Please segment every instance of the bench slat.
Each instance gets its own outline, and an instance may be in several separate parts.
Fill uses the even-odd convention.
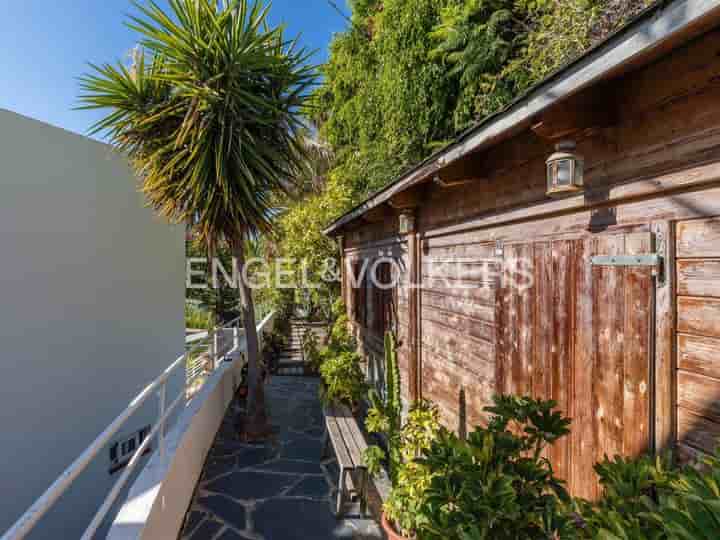
[[[348,451],[344,438],[341,433],[340,427],[336,416],[332,416],[331,411],[326,411],[326,422],[328,433],[334,447],[339,465],[344,468],[350,468],[354,467],[353,461]]]
[[[356,420],[348,408],[342,405],[338,408],[340,429],[344,438],[351,457],[356,468],[365,468],[363,453],[367,446],[364,438],[358,427]]]

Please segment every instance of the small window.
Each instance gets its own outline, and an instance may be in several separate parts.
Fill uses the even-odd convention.
[[[142,428],[124,440],[113,443],[109,448],[109,458],[110,462],[109,469],[110,474],[122,469],[130,460],[135,452],[143,443],[150,433],[151,427],[149,425]],[[144,453],[149,453],[151,450],[149,444]]]
[[[377,265],[375,272],[378,286],[374,288],[374,312],[373,329],[376,333],[381,334],[393,330],[395,318],[395,307],[394,290],[391,286],[393,282],[392,277],[392,266],[390,262],[384,262]]]
[[[353,294],[354,305],[353,306],[353,313],[355,322],[364,328],[367,324],[366,317],[367,319],[367,296],[366,292],[367,286],[367,272],[363,272],[363,261],[356,261],[353,265],[354,284],[356,288],[354,289]]]

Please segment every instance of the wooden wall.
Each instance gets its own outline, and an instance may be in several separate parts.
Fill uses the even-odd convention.
[[[441,239],[428,239],[423,242],[422,249],[420,308],[420,326],[422,395],[439,406],[445,424],[461,431],[472,425],[482,423],[484,416],[483,408],[488,405],[495,388],[496,326],[495,307],[499,276],[499,265],[495,257],[493,243],[466,242],[461,238],[448,237]]]
[[[577,149],[586,157],[586,195],[553,201],[545,196],[545,161],[553,146],[528,130],[468,159],[467,168],[476,183],[449,189],[427,184],[417,211],[422,263],[420,293],[403,286],[397,293],[404,391],[408,386],[408,295],[418,293],[421,394],[439,404],[445,424],[460,431],[484,420],[483,408],[496,390],[555,398],[574,421],[573,434],[549,453],[560,474],[569,480],[573,493],[591,498],[599,493],[591,465],[608,454],[635,454],[677,442],[685,456],[713,448],[720,434],[720,217],[720,99],[720,31],[713,31],[658,61],[605,87],[608,110],[617,116],[612,126],[584,132]],[[346,258],[375,257],[381,248],[394,244],[407,258],[407,244],[397,231],[397,217],[378,223],[356,223],[346,231]],[[667,263],[661,278],[645,267],[606,268],[590,266],[591,255],[651,251],[657,248]],[[533,286],[522,295],[508,287],[508,261],[520,258],[532,261]],[[360,340],[370,352],[379,338],[359,329]],[[636,243],[640,232],[649,244]],[[431,269],[433,259],[447,262]]]
[[[578,139],[578,152],[586,157],[586,184],[597,191],[594,195],[599,201],[607,196],[602,187],[643,178],[651,178],[667,171],[681,169],[690,165],[714,160],[720,141],[720,46],[720,30],[715,30],[673,53],[638,71],[606,83],[599,91],[605,96],[605,113],[616,118],[612,126],[593,129]],[[475,182],[453,189],[443,189],[437,186],[428,188],[426,204],[420,215],[420,229],[426,231],[453,224],[462,224],[473,218],[491,213],[498,214],[516,208],[547,202],[545,178],[545,160],[553,151],[553,144],[528,130],[519,135],[495,145],[487,151],[468,158],[473,160]],[[596,217],[599,226],[605,220],[614,220],[612,215]]]
[[[691,454],[697,449],[711,451],[717,447],[720,434],[720,218],[680,221],[676,226],[677,304],[677,397],[678,440],[684,453]]]
[[[408,274],[409,264],[407,242],[404,238],[388,235],[388,229],[392,230],[393,221],[389,220],[372,225],[360,230],[357,235],[350,235],[345,250],[345,266],[351,268],[357,263],[365,264],[366,270],[370,274],[374,262],[381,258],[390,258],[395,261],[394,270],[400,274],[395,278],[397,285],[393,295],[395,330],[398,342],[398,360],[401,378],[401,391],[406,402],[409,402],[409,314],[408,299],[413,290],[410,286]],[[373,295],[370,285],[366,283],[367,291],[366,295],[368,311],[368,325],[363,327],[357,324],[352,325],[360,344],[360,350],[366,360],[366,370],[371,381],[379,390],[383,388],[385,375],[383,335],[374,330],[371,319],[375,316],[375,307],[373,303]],[[346,304],[349,315],[354,312],[354,297],[346,281]]]
[[[498,338],[498,390],[505,394],[524,395],[556,401],[560,410],[573,420],[572,432],[549,449],[548,456],[559,475],[576,495],[594,499],[598,492],[597,479],[592,466],[607,455],[637,455],[651,449],[651,337],[654,281],[650,267],[598,266],[591,263],[592,256],[648,253],[651,249],[650,232],[614,232],[610,234],[588,234],[576,239],[511,243],[505,245],[500,310],[500,334]],[[517,274],[520,263],[527,267],[527,274]]]

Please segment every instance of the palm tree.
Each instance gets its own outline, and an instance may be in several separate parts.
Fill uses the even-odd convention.
[[[142,36],[131,69],[120,64],[91,65],[92,72],[80,78],[82,109],[109,109],[108,114],[90,128],[91,134],[102,133],[128,156],[142,182],[142,188],[150,206],[176,224],[191,221],[211,254],[222,241],[229,244],[241,270],[245,261],[245,240],[272,230],[272,202],[278,192],[293,192],[293,179],[304,174],[305,160],[301,137],[303,112],[316,77],[316,68],[307,64],[312,53],[283,37],[283,28],[271,28],[267,21],[268,8],[258,0],[170,0],[168,13],[151,0],[144,5],[134,3],[139,15],[130,17],[128,25]],[[249,391],[244,434],[250,438],[261,438],[267,429],[252,295],[248,284],[239,279],[240,308],[246,334],[249,369]]]

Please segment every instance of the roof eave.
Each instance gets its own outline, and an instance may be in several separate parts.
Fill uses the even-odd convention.
[[[718,14],[720,10],[720,0],[677,0],[666,4],[660,3],[652,6],[640,15],[632,22],[560,70],[536,85],[502,111],[485,119],[459,136],[457,140],[444,149],[432,155],[422,162],[336,220],[322,232],[329,236],[337,235],[342,228],[371,209],[385,202],[398,193],[424,180],[441,168],[463,157],[498,141],[553,105],[600,80],[605,76],[627,64],[637,57],[646,54],[689,29]]]

